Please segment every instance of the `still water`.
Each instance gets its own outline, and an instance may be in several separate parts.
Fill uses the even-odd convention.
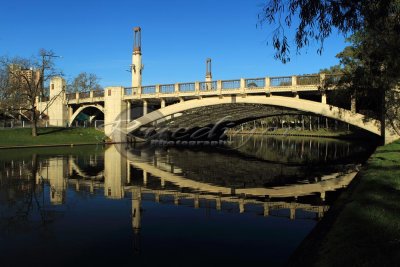
[[[284,264],[288,257],[322,217],[338,194],[350,182],[354,175],[353,170],[371,154],[373,147],[337,140],[301,138],[239,137],[232,140],[228,148],[168,148],[144,146],[85,146],[81,147],[14,150],[0,150],[0,252],[1,266],[70,266],[74,265],[99,266],[224,266],[254,266],[258,264],[272,266]]]

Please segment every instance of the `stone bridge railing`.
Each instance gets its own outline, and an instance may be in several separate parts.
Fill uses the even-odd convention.
[[[314,75],[290,76],[255,78],[247,78],[227,80],[221,80],[201,82],[191,82],[170,84],[150,85],[138,87],[124,87],[124,96],[132,96],[147,95],[149,96],[161,94],[165,95],[172,94],[177,94],[190,95],[197,92],[201,93],[222,94],[225,92],[241,93],[248,93],[266,91],[280,91],[284,90],[288,91],[315,90],[326,84],[336,84],[340,79],[341,75],[333,75],[318,74]],[[65,95],[66,101],[80,102],[78,101],[92,102],[100,100],[104,97],[104,90],[93,90],[93,91],[70,93]],[[45,98],[39,102],[44,102]]]
[[[193,82],[169,84],[152,85],[137,87],[126,87],[124,91],[124,96],[150,95],[163,94],[182,94],[198,92],[212,92],[239,91],[248,92],[260,90],[268,90],[272,91],[284,88],[290,88],[296,91],[296,89],[304,90],[308,88],[311,90],[315,90],[324,85],[337,83],[342,75],[333,75],[317,74],[315,75],[289,76],[277,77],[254,78],[250,78],[227,80],[222,80],[203,82]]]
[[[81,99],[85,99],[88,100],[96,98],[103,98],[104,96],[104,90],[93,90],[91,91],[79,92],[69,93],[65,95],[66,100],[68,101],[75,100],[77,101]]]

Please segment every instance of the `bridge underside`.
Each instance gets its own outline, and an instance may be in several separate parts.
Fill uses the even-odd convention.
[[[171,115],[155,121],[154,126],[162,127],[164,126],[172,128],[184,128],[203,127],[216,124],[223,121],[228,122],[233,122],[229,125],[234,126],[249,121],[272,116],[287,115],[295,115],[308,114],[310,113],[287,108],[270,106],[258,104],[248,104],[240,103],[238,104],[224,104],[212,106],[195,108],[182,112]]]
[[[283,114],[313,114],[333,119],[344,122],[376,135],[380,136],[380,122],[376,120],[365,117],[364,115],[323,103],[291,97],[274,96],[256,95],[240,97],[233,95],[229,97],[210,97],[190,100],[170,105],[154,111],[130,122],[123,128],[119,127],[122,134],[127,134],[134,133],[143,127],[156,127],[162,122],[167,123],[175,128],[195,125],[199,127],[209,124],[215,124],[218,120],[227,116],[232,116],[233,125],[226,125],[222,127],[232,127],[238,124],[259,118]],[[390,142],[399,137],[387,129],[386,142]],[[111,135],[115,134],[119,135],[119,133],[111,133]]]
[[[72,115],[69,120],[69,125],[74,125],[75,122],[80,121],[87,121],[91,123],[95,120],[104,120],[104,108],[100,105],[88,105],[86,106],[82,106],[78,107]]]

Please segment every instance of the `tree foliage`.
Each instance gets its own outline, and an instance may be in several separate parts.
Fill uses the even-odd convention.
[[[313,0],[292,0],[286,1],[272,0],[268,0],[259,16],[259,24],[263,25],[266,23],[273,26],[272,43],[276,50],[275,57],[279,59],[284,63],[290,60],[290,47],[285,29],[293,27],[297,30],[294,37],[297,53],[304,47],[308,46],[311,41],[315,41],[320,44],[319,53],[322,52],[325,39],[331,35],[334,28],[340,33],[347,35],[366,28],[374,28],[380,24],[379,20],[382,18],[387,18],[398,12],[398,0],[383,0],[379,1],[369,0],[341,0],[335,1]]]
[[[330,70],[323,70],[328,73],[340,70],[343,74],[342,85],[346,85],[351,94],[375,104],[378,115],[381,121],[381,135],[385,136],[385,124],[388,119],[394,129],[399,129],[395,122],[400,114],[399,110],[400,58],[400,0],[342,0],[334,1],[312,0],[292,0],[286,1],[270,0],[265,5],[260,17],[260,24],[267,23],[275,26],[272,36],[272,42],[276,52],[274,57],[285,63],[290,60],[290,48],[285,29],[295,26],[296,30],[294,38],[297,53],[313,40],[321,44],[317,52],[322,53],[324,42],[335,28],[346,36],[352,35],[349,39],[352,45],[344,49],[338,56],[340,60],[340,66],[336,66]]]
[[[42,114],[38,110],[36,106],[36,100],[44,95],[45,90],[44,89],[45,84],[52,77],[60,74],[54,67],[53,59],[54,55],[54,52],[41,49],[39,53],[39,56],[31,59],[15,57],[14,58],[4,57],[0,58],[0,112],[12,116],[10,117],[23,116],[32,122],[32,136],[37,136],[37,124],[38,120]],[[48,101],[48,105],[51,105],[52,100]]]
[[[68,91],[71,92],[85,92],[93,90],[100,90],[102,89],[99,83],[99,79],[97,75],[92,73],[91,73],[82,72],[78,74],[68,86]]]

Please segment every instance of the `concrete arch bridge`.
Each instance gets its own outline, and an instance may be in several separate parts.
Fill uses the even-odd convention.
[[[327,104],[308,100],[290,97],[257,95],[241,96],[231,95],[233,96],[223,97],[216,96],[198,99],[194,99],[177,103],[154,111],[127,123],[126,128],[126,133],[132,133],[144,126],[164,124],[168,127],[182,128],[195,127],[202,127],[215,124],[222,121],[230,121],[232,126],[260,118],[279,115],[310,114],[314,114],[341,121],[357,127],[372,133],[376,135],[380,134],[380,125],[379,121],[373,119],[369,119],[362,115],[343,109],[331,106]]]
[[[50,98],[56,98],[53,103],[47,111],[50,121],[62,121],[64,126],[67,121],[71,126],[81,112],[89,111],[92,120],[100,114],[104,116],[105,134],[117,142],[126,140],[126,135],[137,132],[143,127],[151,127],[162,125],[178,128],[201,127],[214,124],[224,118],[232,122],[231,126],[248,121],[270,116],[286,114],[314,114],[344,122],[376,135],[380,136],[380,122],[356,112],[356,98],[349,99],[350,107],[345,109],[330,105],[330,92],[337,90],[336,86],[324,86],[325,81],[338,80],[337,76],[311,75],[247,79],[208,81],[132,87],[109,87],[102,91],[96,91],[67,94],[62,92],[66,82],[61,78],[52,78],[51,85]],[[385,137],[386,142],[390,142],[399,137],[388,128]],[[48,103],[37,100],[39,109]]]

